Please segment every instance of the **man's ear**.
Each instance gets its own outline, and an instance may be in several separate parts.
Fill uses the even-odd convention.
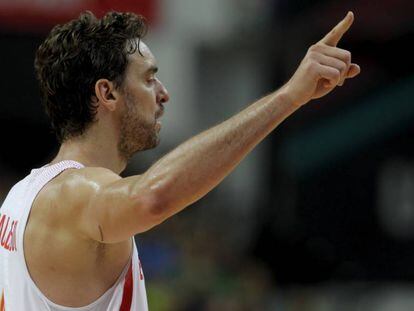
[[[107,108],[108,110],[113,111],[116,109],[116,104],[119,98],[119,93],[116,89],[114,83],[106,79],[99,79],[95,84],[95,95],[99,103]]]

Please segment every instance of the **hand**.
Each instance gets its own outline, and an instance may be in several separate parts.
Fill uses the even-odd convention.
[[[348,12],[345,18],[340,22],[323,38],[318,42],[310,47],[306,55],[295,73],[289,81],[283,88],[295,104],[300,106],[305,104],[312,99],[320,98],[332,91],[337,85],[342,86],[346,79],[356,77],[360,72],[360,68],[357,64],[351,63],[351,52],[338,48],[337,44],[353,23],[354,17],[353,12]]]

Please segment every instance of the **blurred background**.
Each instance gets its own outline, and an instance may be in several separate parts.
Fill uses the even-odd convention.
[[[35,51],[53,25],[66,22],[87,8],[101,17],[108,10],[132,11],[146,16],[151,26],[146,41],[158,60],[160,78],[170,92],[171,100],[166,107],[161,143],[157,149],[139,154],[132,160],[124,176],[142,173],[160,157],[188,138],[226,119],[253,101],[283,85],[294,72],[309,46],[317,41],[351,9],[355,14],[355,23],[338,46],[353,51],[353,61],[361,66],[363,73],[321,100],[311,102],[293,115],[260,144],[222,184],[201,200],[156,228],[136,238],[144,268],[151,310],[322,310],[364,310],[389,311],[414,310],[414,118],[414,2],[409,0],[353,0],[347,1],[309,0],[0,0],[0,93],[4,95],[0,105],[0,203],[4,199],[10,187],[35,167],[42,166],[52,159],[58,148],[41,105],[33,68]]]

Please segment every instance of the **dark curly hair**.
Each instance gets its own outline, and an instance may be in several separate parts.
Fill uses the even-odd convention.
[[[116,87],[120,87],[124,80],[124,76],[128,62],[127,56],[139,50],[139,41],[145,36],[147,29],[145,19],[141,16],[131,13],[122,13],[112,12],[108,13],[101,19],[96,18],[91,12],[84,12],[78,18],[66,24],[55,26],[45,40],[38,49],[35,61],[35,68],[45,109],[51,121],[52,128],[61,144],[69,138],[83,134],[88,127],[95,119],[97,107],[93,100],[95,93],[95,82],[103,77],[114,82]]]

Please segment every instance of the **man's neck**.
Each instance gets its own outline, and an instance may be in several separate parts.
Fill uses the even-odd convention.
[[[76,161],[88,167],[103,167],[109,169],[118,174],[119,174],[125,169],[127,162],[126,160],[120,157],[117,146],[110,146],[107,144],[103,144],[95,140],[83,137],[79,138],[73,138],[63,143],[62,144],[57,155],[51,163],[56,163],[65,160],[71,160]]]

